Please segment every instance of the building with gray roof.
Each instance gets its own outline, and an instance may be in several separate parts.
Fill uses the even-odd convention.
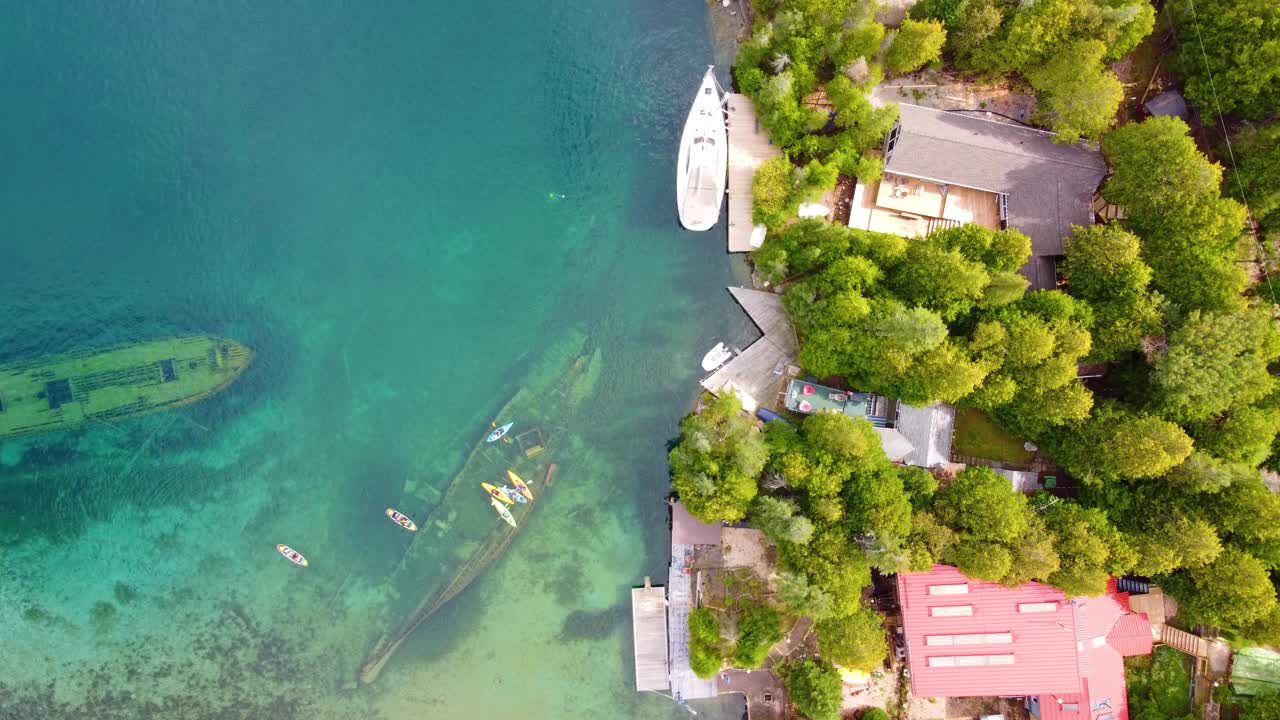
[[[960,186],[997,195],[1001,227],[1012,227],[1030,236],[1033,256],[1022,270],[1035,289],[1055,286],[1055,258],[1063,254],[1063,238],[1071,233],[1071,226],[1092,224],[1091,201],[1107,170],[1100,152],[1089,143],[1056,144],[1053,133],[964,114],[901,103],[899,120],[886,139],[884,175],[919,179],[937,184],[945,198],[949,186]]]

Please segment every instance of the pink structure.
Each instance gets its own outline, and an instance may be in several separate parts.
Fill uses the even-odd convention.
[[[1123,657],[1152,653],[1153,637],[1147,615],[1130,612],[1127,593],[1117,593],[1114,578],[1103,596],[1068,599],[1062,591],[1033,581],[1015,589],[969,578],[953,567],[938,565],[928,573],[899,573],[897,581],[913,694],[923,697],[1026,697],[1033,716],[1042,720],[1129,720]]]

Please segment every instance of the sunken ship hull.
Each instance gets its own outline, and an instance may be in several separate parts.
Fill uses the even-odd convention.
[[[236,380],[253,360],[253,351],[234,340],[213,336],[185,336],[101,349],[80,351],[0,364],[0,438],[32,433],[73,429],[90,421],[109,421],[168,409],[195,402],[221,390]]]

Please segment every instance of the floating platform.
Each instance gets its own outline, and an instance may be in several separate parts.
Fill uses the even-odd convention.
[[[668,650],[666,596],[664,587],[651,585],[650,578],[646,577],[644,586],[631,591],[636,682],[636,691],[657,691],[670,689],[668,661]]]

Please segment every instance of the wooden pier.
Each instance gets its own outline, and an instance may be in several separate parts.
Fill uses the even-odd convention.
[[[667,619],[665,589],[661,586],[652,586],[647,576],[643,587],[632,589],[632,604],[636,683],[636,691],[660,691],[669,689]]]
[[[740,94],[731,93],[726,95],[726,107],[728,118],[728,252],[747,252],[755,249],[750,242],[753,227],[752,216],[752,183],[757,168],[765,161],[781,155],[779,148],[771,143],[767,133],[759,123],[750,99]]]

